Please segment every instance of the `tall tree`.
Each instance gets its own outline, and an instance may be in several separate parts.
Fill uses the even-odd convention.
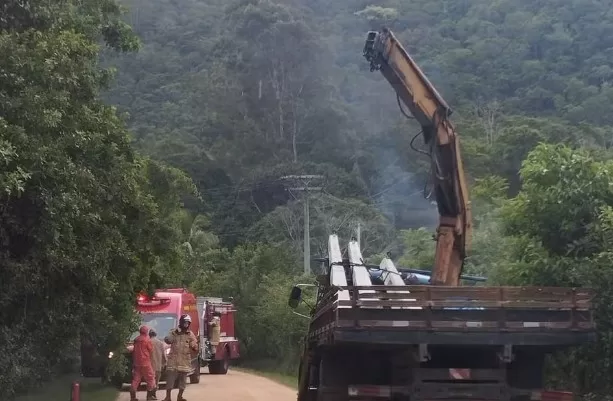
[[[121,20],[120,7],[113,1],[49,2],[48,1],[3,1],[0,20],[0,133],[0,296],[0,351],[4,356],[0,365],[0,394],[11,397],[16,391],[35,385],[74,353],[81,334],[95,334],[97,342],[111,346],[122,340],[130,328],[134,291],[162,282],[168,269],[181,269],[178,249],[180,234],[174,219],[181,195],[194,189],[189,179],[181,173],[135,154],[130,145],[129,135],[114,108],[98,101],[99,92],[109,81],[111,74],[98,66],[99,38],[116,50],[134,50],[139,43]]]

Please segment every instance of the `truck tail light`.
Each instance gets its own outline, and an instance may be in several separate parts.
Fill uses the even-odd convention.
[[[554,391],[540,391],[532,393],[531,400],[538,401],[573,401],[574,397],[572,392]]]
[[[450,378],[453,380],[470,380],[471,378],[471,369],[450,368],[449,371]]]

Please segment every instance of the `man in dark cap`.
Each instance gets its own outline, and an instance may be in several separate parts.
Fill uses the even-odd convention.
[[[159,383],[163,367],[166,365],[166,358],[165,345],[163,341],[157,338],[157,334],[155,330],[151,329],[149,333],[153,347],[151,354],[151,362],[152,366],[155,376],[155,383],[156,387],[150,394],[151,400],[156,400],[157,398],[155,394],[157,389],[159,389]]]

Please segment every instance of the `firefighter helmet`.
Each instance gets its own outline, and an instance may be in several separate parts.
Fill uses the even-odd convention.
[[[187,314],[183,314],[180,318],[179,323],[181,326],[185,324],[185,323],[190,324],[191,324],[191,317]]]

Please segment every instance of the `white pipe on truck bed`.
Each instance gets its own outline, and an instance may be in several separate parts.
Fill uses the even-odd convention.
[[[348,285],[344,268],[342,265],[342,254],[340,248],[339,240],[337,235],[334,234],[329,236],[328,247],[328,254],[330,266],[330,283],[331,285],[344,287]],[[337,295],[337,300],[349,300],[349,294],[347,290],[340,290]]]

